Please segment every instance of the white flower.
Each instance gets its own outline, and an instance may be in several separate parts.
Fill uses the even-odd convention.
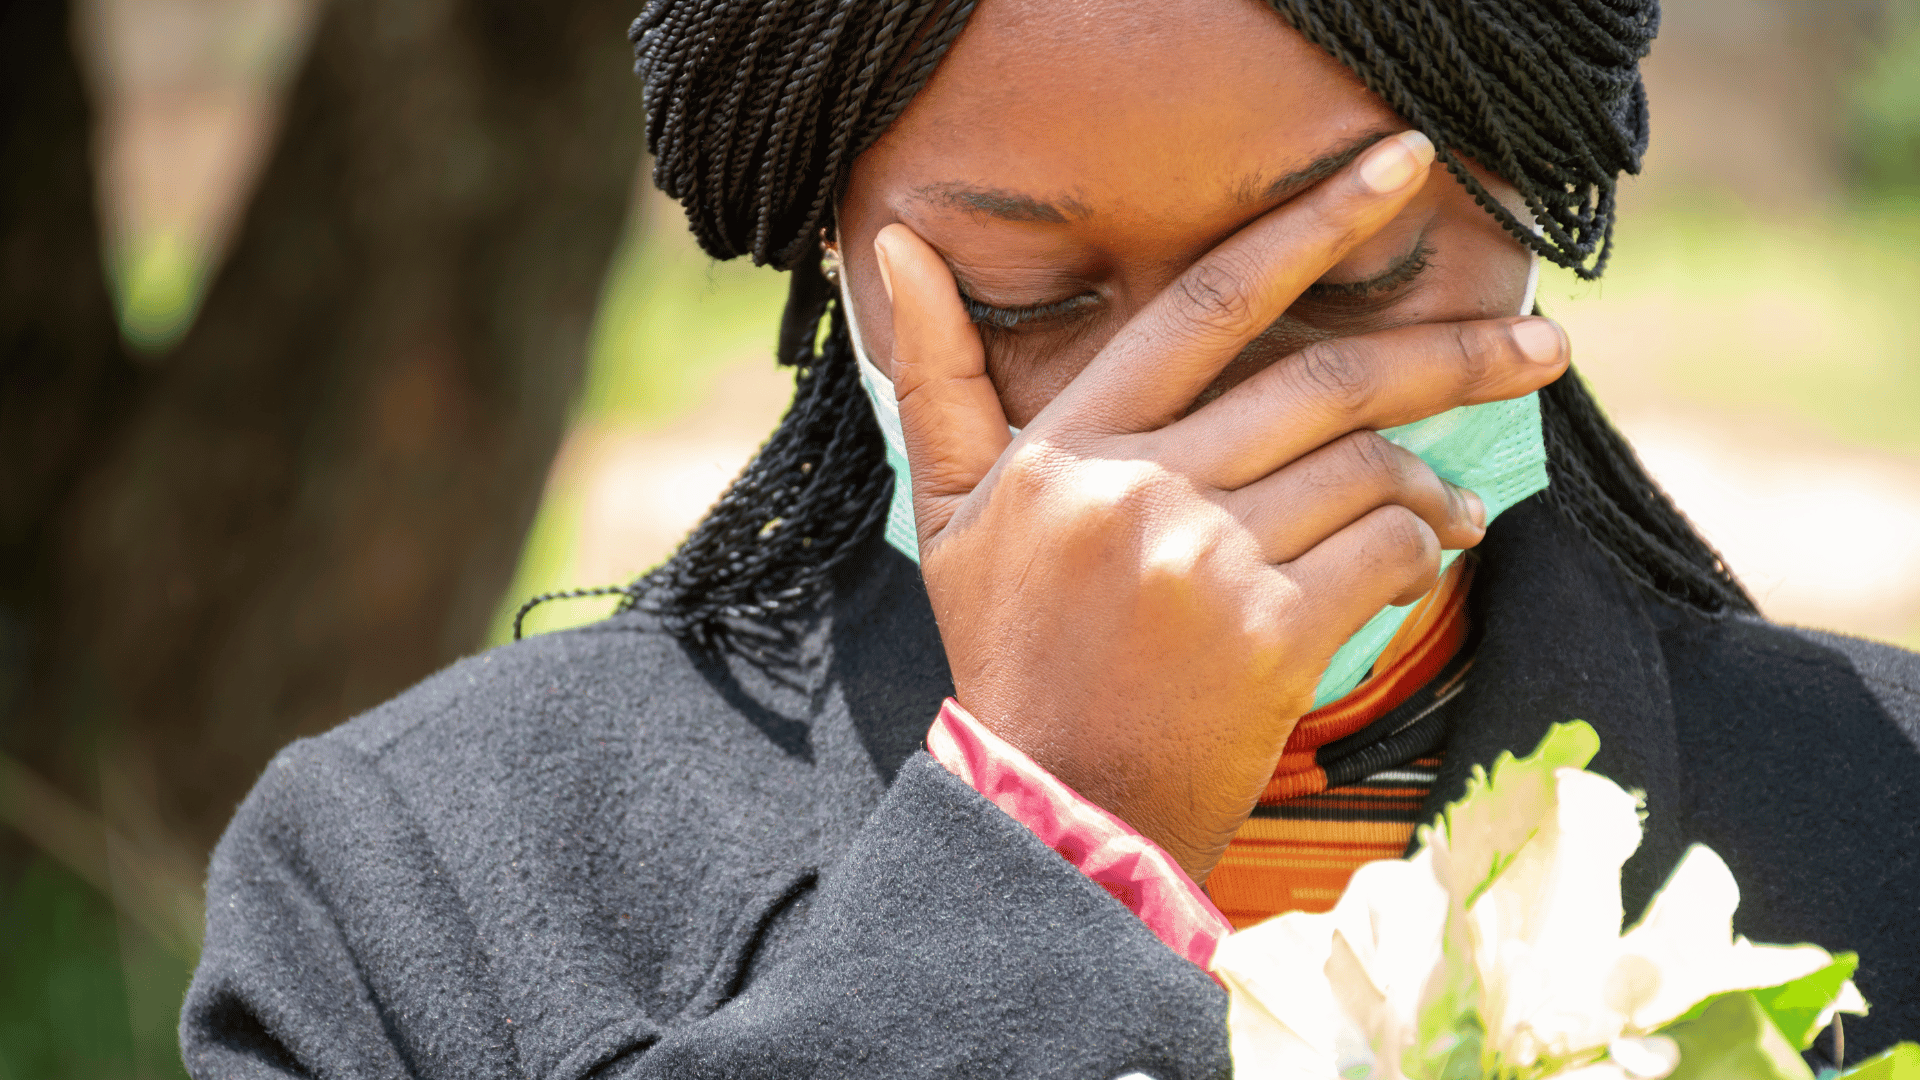
[[[1368,864],[1356,872],[1334,910],[1323,914],[1288,913],[1231,936],[1220,945],[1212,968],[1230,992],[1229,1026],[1236,1076],[1244,1080],[1275,1078],[1437,1080],[1444,1076],[1580,1077],[1584,1080],[1654,1080],[1671,1072],[1679,1057],[1673,1041],[1653,1034],[1713,994],[1781,985],[1827,968],[1834,960],[1818,947],[1753,945],[1730,931],[1739,891],[1721,859],[1702,845],[1690,849],[1639,925],[1622,936],[1619,870],[1641,841],[1637,799],[1606,778],[1580,770],[1599,745],[1590,726],[1558,725],[1534,755],[1517,761],[1506,754],[1432,830],[1414,858]],[[1832,1008],[1865,1010],[1850,982]]]

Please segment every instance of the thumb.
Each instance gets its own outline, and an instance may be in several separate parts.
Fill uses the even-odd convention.
[[[947,526],[962,503],[985,478],[1011,440],[1004,412],[987,372],[981,339],[962,303],[955,282],[939,254],[903,224],[891,224],[874,239],[875,255],[891,303],[893,330],[893,379],[913,482],[916,520],[923,549]]]

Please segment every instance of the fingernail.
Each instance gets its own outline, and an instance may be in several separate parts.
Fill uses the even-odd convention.
[[[1419,131],[1408,131],[1384,140],[1369,150],[1359,170],[1359,178],[1374,193],[1385,195],[1402,189],[1430,165],[1434,157],[1433,143]]]
[[[889,260],[883,236],[875,238],[874,249],[877,263],[884,289],[890,303],[893,299],[893,291],[891,285]]]
[[[1536,363],[1545,364],[1557,362],[1562,354],[1564,341],[1561,330],[1551,319],[1534,317],[1514,323],[1511,331],[1519,349],[1526,358]]]
[[[1460,492],[1466,505],[1469,516],[1475,526],[1483,530],[1486,526],[1487,517],[1485,503],[1475,492],[1470,489],[1459,487],[1455,489]]]

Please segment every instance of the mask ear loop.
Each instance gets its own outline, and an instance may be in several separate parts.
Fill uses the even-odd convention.
[[[863,375],[873,389],[885,389],[889,395],[872,394],[876,405],[884,409],[898,426],[898,402],[891,397],[892,383],[870,360],[852,302],[839,241],[836,220],[831,241],[827,236],[826,230],[822,229],[822,275],[835,289],[848,331],[857,363]]]
[[[898,405],[891,379],[874,365],[865,346],[858,319],[855,314],[845,274],[839,271],[833,277],[849,334],[855,358],[875,407],[882,415],[882,431],[893,442],[900,430]],[[904,454],[904,445],[899,450]]]
[[[834,274],[828,278],[837,285],[839,301],[847,324],[855,358],[876,408],[884,414],[882,422],[883,432],[891,439],[901,430],[897,403],[892,382],[872,361],[864,343],[859,320],[855,314],[845,274],[836,262]],[[1022,429],[1009,425],[1009,433],[1017,437]],[[903,442],[897,448],[904,457],[905,451]]]

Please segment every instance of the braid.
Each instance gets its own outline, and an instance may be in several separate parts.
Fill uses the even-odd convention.
[[[862,391],[845,317],[814,262],[796,266],[781,336],[780,360],[799,368],[793,402],[778,428],[670,560],[626,589],[620,611],[636,607],[659,614],[674,633],[706,648],[726,639],[743,644],[742,632],[774,625],[773,616],[811,609],[825,588],[828,575],[882,519],[893,484],[877,424],[869,409],[860,408]],[[818,352],[813,341],[822,318],[830,325]]]
[[[1540,498],[1583,533],[1627,577],[1644,590],[1668,602],[1711,618],[1733,613],[1756,614],[1758,609],[1713,548],[1697,533],[1645,471],[1627,442],[1606,420],[1579,377],[1571,368],[1539,394],[1550,484]]]
[[[1659,26],[1658,0],[1404,0],[1370,3],[1359,0],[1268,0],[1294,27],[1357,74],[1364,84],[1434,142],[1437,157],[1482,207],[1523,244],[1588,281],[1602,275],[1611,251],[1618,173],[1638,174],[1649,131],[1647,100],[1638,69]],[[1464,165],[1470,158],[1516,186],[1535,221],[1525,223],[1493,197]]]
[[[655,184],[683,203],[694,238],[716,259],[740,256],[793,271],[776,358],[799,369],[794,400],[776,432],[669,561],[627,587],[621,607],[655,611],[675,633],[700,646],[783,638],[784,616],[813,610],[826,592],[829,573],[876,530],[893,483],[875,421],[863,398],[845,319],[813,256],[853,162],[904,110],[967,22],[975,0],[651,0],[630,31],[645,88]],[[1430,135],[1448,171],[1521,243],[1589,280],[1603,273],[1611,247],[1617,175],[1637,172],[1649,127],[1638,66],[1658,25],[1657,0],[1267,0],[1297,30],[1343,63],[1412,125]],[[1755,610],[1720,560],[1659,490],[1571,372],[1540,394],[1551,486],[1541,497],[1642,588],[1668,602],[1711,615]],[[1534,220],[1525,223],[1491,196],[1464,163],[1470,159],[1516,185]]]
[[[816,604],[829,574],[882,519],[893,483],[876,423],[864,403],[845,318],[810,253],[831,221],[833,201],[854,159],[877,139],[925,82],[971,12],[973,0],[652,0],[630,30],[649,108],[648,139],[656,186],[682,202],[695,240],[716,259],[748,255],[757,263],[793,270],[776,360],[799,369],[794,400],[776,431],[669,561],[622,591],[622,607],[656,612],[676,634],[705,647],[767,630],[780,614],[804,611]],[[828,330],[816,347],[823,318]]]
[[[877,139],[926,80],[972,10],[974,0],[652,0],[630,30],[649,110],[648,145],[655,158],[656,186],[684,203],[695,238],[715,259],[749,255],[755,263],[789,269],[810,250],[831,220],[831,205],[854,159]]]

